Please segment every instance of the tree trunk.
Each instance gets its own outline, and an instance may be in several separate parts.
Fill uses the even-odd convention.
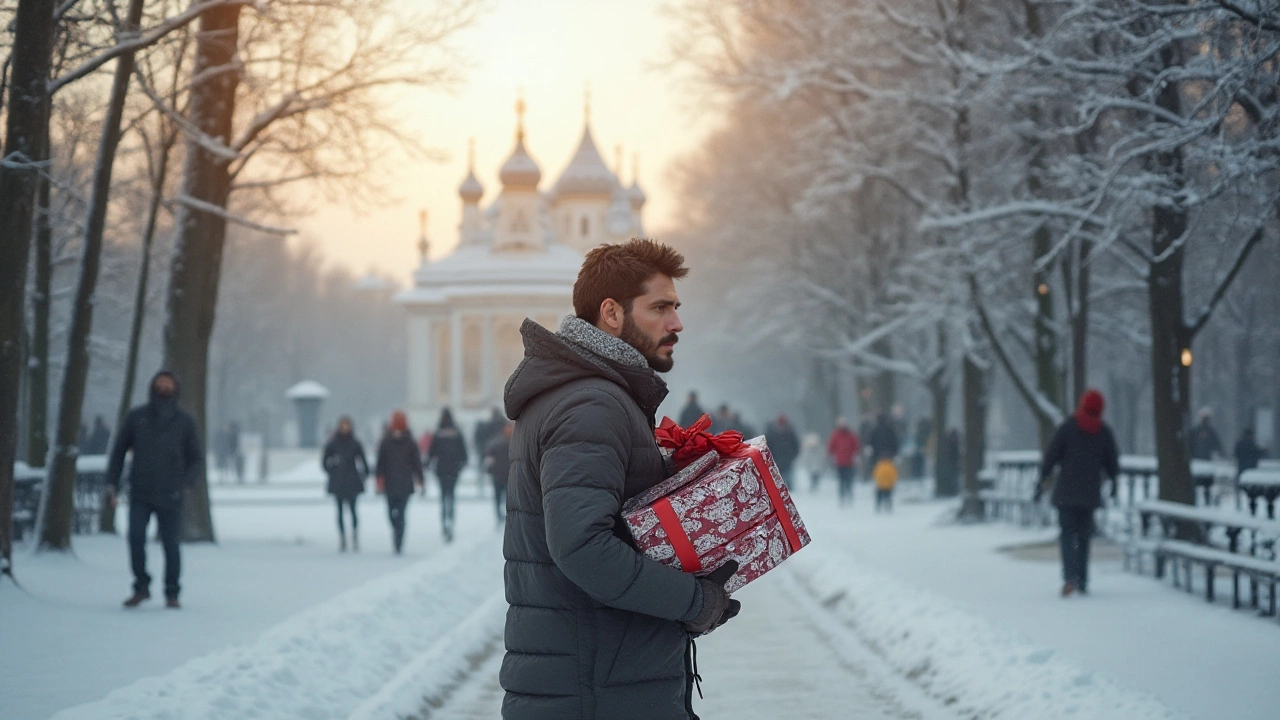
[[[1151,353],[1155,439],[1159,481],[1159,499],[1193,505],[1195,492],[1189,465],[1188,429],[1190,416],[1191,360],[1191,332],[1184,319],[1183,270],[1186,246],[1180,242],[1189,228],[1186,209],[1176,205],[1161,204],[1152,209],[1152,260],[1147,279],[1151,333]],[[1184,175],[1183,157],[1179,148],[1156,155],[1151,168],[1177,186],[1181,186]],[[1177,83],[1164,83],[1156,99],[1157,105],[1175,115],[1180,114],[1181,102]],[[1179,53],[1175,48],[1167,48],[1161,52],[1162,67],[1171,68],[1181,64]],[[1189,533],[1191,528],[1181,527],[1179,536]]]
[[[1075,277],[1076,285],[1076,308],[1071,317],[1072,353],[1073,402],[1078,402],[1088,388],[1088,343],[1090,296],[1090,266],[1087,261],[1092,250],[1092,243],[1087,240],[1081,240],[1078,258],[1078,265]]]
[[[49,448],[48,419],[49,349],[52,267],[52,225],[50,215],[50,184],[46,178],[41,178],[35,219],[35,246],[33,310],[33,327],[27,369],[27,462],[34,467],[45,467]]]
[[[26,279],[35,200],[39,176],[35,163],[43,161],[47,147],[49,94],[48,85],[54,41],[54,0],[19,0],[13,20],[13,68],[9,89],[4,147],[0,172],[0,519],[0,574],[11,574],[12,543],[10,518],[13,510],[13,466],[16,452],[18,389],[21,365]]]
[[[1059,408],[1063,408],[1061,393],[1061,379],[1058,336],[1054,328],[1054,304],[1051,288],[1051,266],[1046,266],[1034,270],[1032,279],[1036,310],[1034,321],[1034,358],[1037,387],[1040,394]],[[1033,263],[1037,263],[1050,252],[1052,243],[1048,226],[1043,224],[1036,228],[1033,238]],[[1037,424],[1041,451],[1046,449],[1056,430],[1056,420],[1036,411]]]
[[[57,430],[52,464],[46,489],[45,517],[41,527],[40,548],[66,551],[70,548],[75,514],[74,504],[78,447],[78,433],[90,360],[89,346],[96,292],[115,155],[120,140],[124,107],[134,66],[134,52],[125,52],[117,59],[111,92],[95,165],[93,183],[83,241],[81,268],[74,301],[67,348],[67,357],[61,389]],[[139,26],[145,0],[130,0],[125,26],[119,29],[118,35],[135,32]]]
[[[206,434],[208,351],[214,323],[226,224],[224,216],[182,204],[179,209],[164,332],[165,365],[182,381],[184,403],[194,417],[203,443]],[[239,75],[233,64],[237,44],[240,6],[211,9],[202,15],[197,36],[189,119],[205,135],[225,143],[229,142]],[[220,209],[226,209],[231,183],[228,161],[209,152],[201,144],[188,141],[182,188],[183,196]],[[214,542],[214,535],[208,497],[207,472],[203,472],[184,505],[183,540]]]
[[[950,386],[946,378],[947,338],[945,326],[940,322],[937,328],[937,354],[940,359],[940,366],[929,378],[927,386],[931,396],[934,443],[933,454],[935,478],[935,497],[954,497],[960,490],[951,482],[943,483],[937,471],[946,465],[943,460],[945,449],[945,440],[948,434],[948,411]]]
[[[984,465],[986,421],[988,401],[988,371],[966,353],[962,365],[962,384],[964,424],[964,447],[963,458],[964,480],[964,496],[960,514],[961,519],[971,521],[981,521],[984,515],[984,508],[979,496],[979,475]]]

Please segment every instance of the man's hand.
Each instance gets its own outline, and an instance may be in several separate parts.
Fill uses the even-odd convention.
[[[703,605],[698,614],[692,619],[681,623],[684,629],[692,635],[701,635],[723,624],[737,615],[741,607],[740,601],[730,599],[724,586],[737,570],[739,566],[736,561],[731,560],[706,576],[696,579],[702,590]]]
[[[114,486],[106,486],[105,491],[105,501],[108,507],[114,509],[117,505],[117,494]]]

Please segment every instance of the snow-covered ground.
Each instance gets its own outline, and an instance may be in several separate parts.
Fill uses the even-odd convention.
[[[362,553],[337,554],[333,513],[318,484],[297,477],[288,484],[214,488],[218,546],[184,547],[184,610],[164,611],[156,602],[130,613],[118,608],[130,585],[123,538],[77,537],[75,557],[19,555],[17,568],[26,592],[0,586],[0,718],[393,718],[493,718],[502,698],[496,683],[502,612],[499,542],[489,502],[469,486],[459,504],[459,542],[442,545],[436,501],[411,501],[407,555],[393,557],[383,503],[372,496],[362,502]],[[815,494],[800,490],[796,499],[815,542],[780,570],[741,592],[743,614],[698,645],[706,698],[695,706],[705,718],[1117,718],[1271,718],[1280,704],[1280,687],[1274,683],[1274,650],[1280,624],[1172,590],[1151,578],[1121,572],[1116,561],[1095,561],[1090,598],[1058,599],[1058,568],[1052,551],[1003,552],[1001,548],[1050,541],[1053,532],[1020,530],[1006,525],[961,526],[944,522],[946,504],[900,499],[894,515],[874,516],[865,487],[850,510],[837,508],[830,482]],[[159,547],[151,547],[152,567],[159,576]]]

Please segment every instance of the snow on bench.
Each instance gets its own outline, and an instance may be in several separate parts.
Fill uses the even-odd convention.
[[[1280,575],[1280,563],[1274,561],[1222,550],[1210,546],[1177,540],[1160,541],[1156,553],[1157,560],[1156,577],[1163,578],[1163,563],[1171,557],[1182,560],[1186,566],[1186,590],[1192,593],[1191,563],[1199,563],[1205,567],[1205,593],[1207,603],[1215,600],[1214,576],[1217,566],[1227,567],[1232,573],[1233,595],[1233,609],[1241,608],[1239,578],[1242,573],[1248,575],[1251,581],[1251,604],[1256,608],[1258,604],[1258,582],[1269,585],[1269,607],[1265,615],[1276,616],[1276,585]],[[1173,577],[1175,587],[1179,586],[1177,568],[1175,563]]]
[[[1240,477],[1240,483],[1243,485],[1248,484],[1262,486],[1280,486],[1280,469],[1274,469],[1254,468],[1243,472]]]
[[[1271,537],[1280,537],[1280,521],[1260,518],[1240,512],[1216,508],[1207,508],[1166,501],[1155,500],[1139,502],[1134,509],[1140,513],[1155,515],[1230,528],[1255,530]]]

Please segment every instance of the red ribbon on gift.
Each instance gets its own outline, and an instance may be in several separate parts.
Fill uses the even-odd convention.
[[[715,434],[708,432],[713,421],[704,413],[690,428],[682,428],[666,416],[654,433],[659,446],[673,449],[672,460],[678,470],[714,449],[722,458],[746,458],[752,461],[770,498],[793,553],[802,547],[799,537],[780,490],[767,463],[759,450],[744,442],[741,432],[731,431]],[[663,498],[652,505],[660,522],[670,539],[683,568],[689,572],[695,572],[701,565],[693,546],[668,500]]]
[[[684,530],[668,498],[660,498],[652,506],[662,527],[666,532],[677,557],[681,564],[681,569],[691,573],[700,571],[703,567],[688,535]]]
[[[682,428],[668,417],[664,417],[655,432],[655,437],[659,446],[673,449],[672,459],[678,471],[714,449],[721,456],[730,456],[743,445],[743,435],[735,430],[712,435],[708,430],[713,423],[708,414],[703,414],[690,428]]]

